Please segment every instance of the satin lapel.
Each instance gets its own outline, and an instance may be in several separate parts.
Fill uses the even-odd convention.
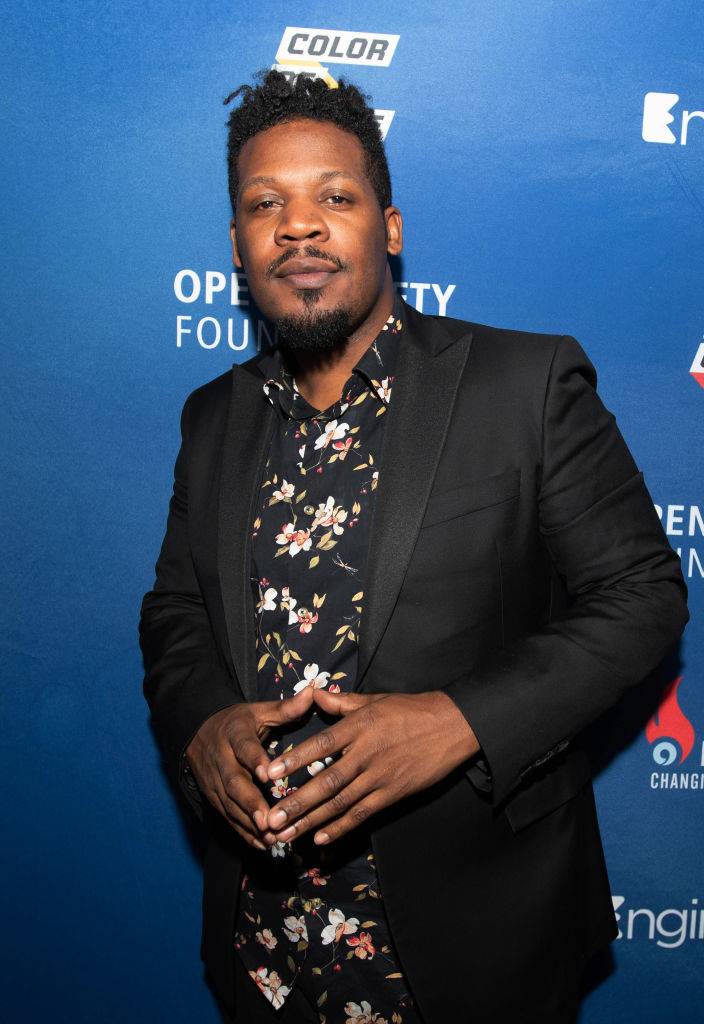
[[[402,335],[395,373],[398,379],[388,408],[379,471],[379,484],[373,516],[366,574],[364,605],[359,642],[357,688],[364,691],[364,676],[389,620],[405,575],[417,537],[450,421],[458,386],[470,349],[472,335],[470,330],[456,339],[437,321],[422,317],[408,309],[406,327]]]
[[[261,376],[235,365],[226,433],[223,445],[223,459],[220,486],[218,524],[218,563],[221,588],[231,654],[238,681],[247,701],[256,700],[257,688],[255,667],[254,604],[250,581],[251,528],[260,478],[275,423],[274,410],[263,394]]]

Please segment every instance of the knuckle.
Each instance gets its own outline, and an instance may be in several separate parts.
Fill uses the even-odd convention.
[[[331,730],[326,729],[317,734],[316,738],[317,754],[324,756],[330,753],[334,746],[334,736]]]
[[[344,812],[349,806],[349,800],[343,792],[338,792],[330,799],[330,805],[334,810],[335,812],[340,813]]]
[[[373,748],[376,755],[384,754],[388,751],[389,747],[386,736],[382,733],[375,737]]]
[[[237,806],[240,813],[250,819],[256,806],[256,805],[249,795],[241,795],[237,802]]]
[[[238,739],[233,742],[232,747],[234,755],[238,762],[242,763],[246,763],[247,758],[251,750],[253,744],[251,738],[245,737],[247,738]]]
[[[360,709],[358,722],[360,731],[365,732],[373,728],[377,721],[377,716],[372,703]]]
[[[301,807],[300,800],[293,796],[288,797],[285,805],[283,809],[286,811],[288,820],[289,820],[293,817],[297,817],[301,811]]]
[[[217,789],[213,787],[209,787],[205,789],[205,796],[216,810],[222,812],[222,801]]]
[[[321,781],[329,793],[333,794],[338,792],[341,788],[343,784],[343,780],[338,768],[330,767],[321,775]]]
[[[366,820],[369,816],[370,810],[367,805],[359,804],[350,811],[351,818],[356,824],[360,824]]]
[[[398,796],[400,798],[407,796],[414,792],[416,788],[414,777],[406,773],[395,777],[395,789]]]
[[[224,746],[230,746],[237,738],[241,731],[241,726],[237,721],[229,720],[219,723],[216,733],[217,738],[219,743]]]
[[[237,803],[226,795],[223,801],[223,805],[227,816],[237,820],[241,819],[241,810],[238,803]]]
[[[223,784],[225,792],[229,798],[234,799],[237,797],[240,780],[240,774],[230,774],[223,780]]]
[[[254,831],[251,819],[239,808],[235,806],[226,809],[227,817],[231,824],[237,827],[250,838],[254,837]]]
[[[221,800],[218,804],[217,808],[225,820],[226,820],[233,828],[237,820],[235,816],[232,812],[228,804],[225,800]]]

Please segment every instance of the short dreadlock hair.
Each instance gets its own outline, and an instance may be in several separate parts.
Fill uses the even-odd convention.
[[[243,102],[230,113],[228,121],[227,157],[229,194],[234,215],[239,184],[237,160],[242,147],[246,141],[270,127],[302,118],[331,123],[357,137],[365,152],[366,170],[382,211],[391,204],[391,181],[380,129],[373,110],[366,102],[368,98],[354,85],[341,78],[337,88],[330,88],[324,80],[298,75],[292,81],[283,73],[271,69],[256,76],[263,79],[259,86],[242,85],[223,100],[226,105],[241,94]]]

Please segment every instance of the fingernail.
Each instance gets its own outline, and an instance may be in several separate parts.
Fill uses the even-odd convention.
[[[255,770],[255,773],[257,777],[261,782],[266,783],[268,780],[267,768],[263,765],[258,765]]]
[[[266,825],[266,817],[263,812],[256,810],[253,815],[253,819],[256,826],[261,832]]]
[[[277,809],[274,813],[270,815],[269,822],[272,827],[277,828],[286,821],[287,816],[286,812],[282,809]]]
[[[329,835],[324,832],[318,832],[314,838],[314,842],[319,845],[323,844],[329,841]]]
[[[262,851],[266,851],[266,847],[263,843],[256,839],[253,839],[252,841],[256,848],[262,850]]]
[[[285,774],[285,765],[282,761],[278,761],[271,764],[269,768],[269,773],[270,777],[277,777]]]
[[[282,832],[278,834],[279,841],[287,841],[294,837],[296,830],[295,826],[290,826]]]

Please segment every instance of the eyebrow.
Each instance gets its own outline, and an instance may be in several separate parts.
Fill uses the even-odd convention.
[[[317,182],[322,184],[335,178],[344,177],[356,181],[360,181],[355,175],[347,171],[339,170],[324,171],[317,177]],[[276,185],[277,181],[274,177],[268,176],[255,176],[247,179],[240,187],[239,191],[242,192],[251,187],[258,185]]]

